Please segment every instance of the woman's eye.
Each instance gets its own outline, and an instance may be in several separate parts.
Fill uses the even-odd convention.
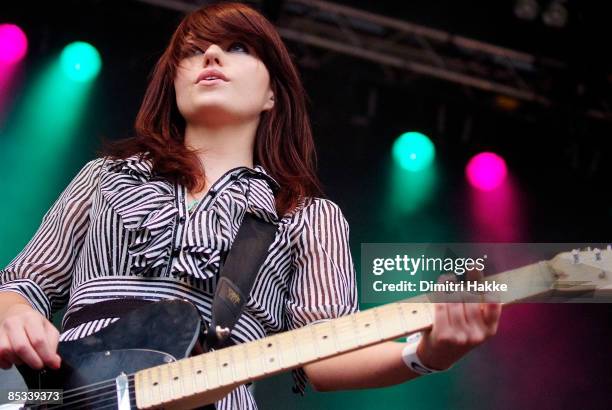
[[[228,48],[228,51],[238,51],[247,53],[249,52],[248,48],[244,43],[240,42],[234,42],[230,44]]]

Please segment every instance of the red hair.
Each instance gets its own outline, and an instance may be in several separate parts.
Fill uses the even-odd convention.
[[[241,41],[251,46],[270,72],[271,88],[275,97],[274,109],[262,112],[255,140],[254,163],[262,165],[265,169],[281,186],[276,196],[276,208],[280,216],[295,208],[301,198],[309,196],[322,196],[321,186],[316,173],[316,153],[306,106],[306,95],[298,73],[285,46],[273,25],[263,16],[249,6],[239,3],[222,3],[205,6],[187,15],[175,31],[168,46],[157,63],[152,74],[134,125],[135,137],[105,143],[103,154],[116,158],[125,158],[134,154],[148,152],[147,158],[152,160],[153,172],[179,182],[191,190],[203,188],[204,172],[196,155],[184,146],[185,121],[177,109],[174,81],[178,65],[186,50],[193,43],[204,41],[208,43],[231,39]]]

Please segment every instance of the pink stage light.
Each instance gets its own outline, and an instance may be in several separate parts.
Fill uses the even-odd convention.
[[[25,34],[17,25],[11,24],[0,24],[0,62],[11,64],[20,61],[25,55],[27,51],[27,38]]]
[[[503,183],[507,175],[507,168],[504,159],[496,154],[491,152],[483,152],[471,158],[466,167],[466,175],[469,182],[475,188],[485,191],[489,191],[495,189]]]

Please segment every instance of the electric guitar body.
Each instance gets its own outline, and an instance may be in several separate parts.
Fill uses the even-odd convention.
[[[128,376],[140,370],[177,361],[190,355],[196,348],[202,324],[200,314],[191,303],[180,300],[169,300],[149,304],[132,311],[117,321],[90,336],[73,341],[59,342],[58,353],[63,360],[59,370],[46,369],[38,372],[25,365],[17,366],[29,389],[63,389],[65,393],[62,408],[117,408],[117,383],[108,383],[124,374]],[[133,381],[127,376],[126,393],[131,394],[129,383]],[[134,397],[128,397],[134,409]],[[47,404],[47,408],[54,408],[53,404]]]

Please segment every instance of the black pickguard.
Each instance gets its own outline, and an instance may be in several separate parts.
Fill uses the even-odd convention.
[[[201,333],[202,321],[199,313],[195,306],[188,302],[180,300],[167,300],[150,304],[131,311],[114,323],[87,337],[73,341],[60,342],[58,348],[58,353],[63,360],[59,370],[45,369],[41,371],[34,370],[24,365],[16,366],[30,389],[44,389],[59,388],[64,389],[64,398],[77,397],[69,391],[101,382],[113,380],[122,373],[131,374],[143,369],[166,363],[187,357],[192,353]],[[98,408],[108,405],[113,400],[111,392],[114,387],[109,383],[104,383],[100,386],[107,386],[109,401],[103,402],[93,394],[105,393],[101,387],[93,391],[86,404],[83,395],[77,396],[81,400],[75,405],[85,405],[79,408]]]

